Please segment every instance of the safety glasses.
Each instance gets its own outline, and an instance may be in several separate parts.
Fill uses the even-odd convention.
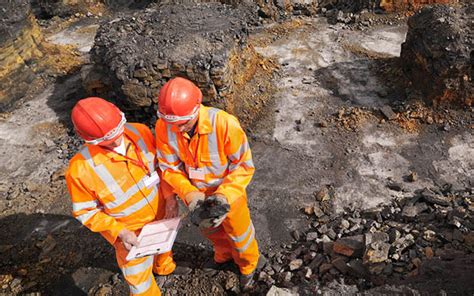
[[[92,140],[86,140],[85,142],[89,144],[96,145],[102,143],[102,142],[111,140],[123,133],[124,129],[124,126],[126,122],[125,114],[121,112],[121,119],[120,123],[116,127],[111,130],[104,136],[100,138]]]
[[[172,115],[168,115],[161,113],[158,109],[157,114],[157,116],[165,121],[169,123],[173,123],[181,121],[187,121],[192,120],[196,118],[199,112],[199,105],[197,105],[193,110],[191,114],[190,115],[182,116]]]

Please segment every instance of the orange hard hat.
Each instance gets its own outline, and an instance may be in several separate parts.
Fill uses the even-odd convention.
[[[197,116],[202,99],[202,92],[192,81],[177,76],[169,81],[161,88],[158,99],[158,116],[167,122],[174,124],[182,124],[189,120],[193,119]]]
[[[113,142],[122,135],[126,121],[124,114],[113,104],[101,98],[95,97],[88,97],[77,102],[72,111],[71,117],[75,129],[79,136],[88,143],[96,145],[99,144],[106,145]]]

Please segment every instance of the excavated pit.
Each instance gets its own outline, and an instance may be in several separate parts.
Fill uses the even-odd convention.
[[[411,82],[411,87],[414,91],[418,91],[422,97],[436,105],[447,104],[465,105],[470,106],[474,103],[474,85],[473,81],[474,69],[474,29],[472,22],[474,15],[474,3],[470,2],[460,7],[453,7],[442,5],[427,7],[409,19],[407,37],[405,42],[402,46],[401,57],[404,69]]]

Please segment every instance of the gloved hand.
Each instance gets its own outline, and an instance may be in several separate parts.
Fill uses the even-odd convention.
[[[197,226],[204,228],[214,228],[219,226],[225,219],[230,209],[230,206],[224,196],[216,194],[208,197],[203,201],[199,201],[198,205],[195,209],[191,214],[191,222]]]
[[[165,199],[165,212],[164,219],[168,219],[177,217],[178,216],[179,206],[175,196],[173,195],[174,196],[170,196]]]
[[[133,247],[131,246],[137,246],[138,244],[138,240],[136,234],[132,231],[129,230],[125,228],[121,230],[118,236],[127,250],[129,250]]]
[[[192,212],[195,210],[198,205],[198,202],[201,201],[200,205],[205,199],[205,194],[199,191],[194,191],[185,195],[184,199],[188,205],[189,211]]]
[[[211,226],[209,227],[215,228],[222,224],[222,223],[225,219],[230,209],[230,206],[226,199],[224,195],[220,194],[210,195],[206,200],[206,201],[211,203],[215,205],[215,217],[211,221]],[[211,212],[211,216],[214,216],[213,213]]]

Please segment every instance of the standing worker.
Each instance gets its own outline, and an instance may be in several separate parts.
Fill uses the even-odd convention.
[[[177,216],[177,202],[169,186],[164,181],[159,184],[160,178],[155,168],[156,162],[154,139],[149,127],[136,123],[127,123],[124,114],[113,104],[97,97],[91,97],[79,101],[72,110],[72,122],[77,133],[86,143],[80,151],[71,160],[66,176],[67,185],[72,200],[73,216],[93,232],[98,232],[115,248],[117,262],[130,288],[131,295],[161,295],[160,291],[155,281],[152,271],[159,275],[167,275],[173,272],[176,266],[170,252],[154,256],[149,256],[129,261],[125,259],[131,247],[137,244],[137,234],[144,225],[155,220]]]
[[[245,291],[254,285],[253,277],[257,268],[264,264],[264,257],[260,256],[247,202],[246,187],[250,182],[255,170],[247,138],[237,119],[225,111],[201,105],[202,94],[199,88],[189,80],[178,77],[167,82],[160,91],[158,101],[159,108],[158,115],[159,119],[156,124],[156,136],[157,156],[164,180],[173,187],[174,192],[184,201],[191,213],[201,210],[207,200],[211,200],[214,205],[226,206],[230,210],[201,223],[200,227],[204,235],[213,243],[215,267],[232,260],[238,265],[241,274],[240,279],[241,286]]]

